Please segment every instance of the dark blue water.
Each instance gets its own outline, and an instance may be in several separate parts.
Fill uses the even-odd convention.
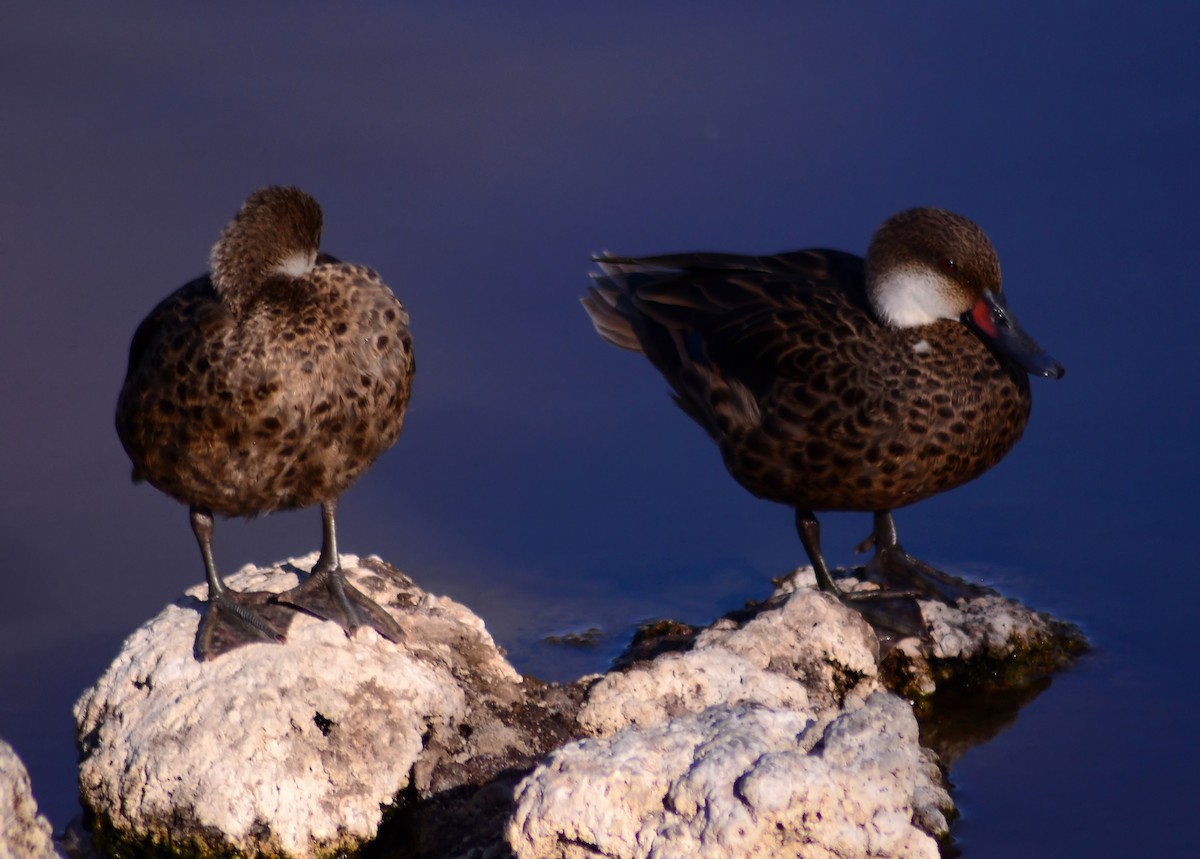
[[[6,592],[0,602],[0,731],[29,763],[39,801],[58,827],[75,813],[71,704],[133,629],[202,574],[183,508],[147,487],[133,487],[110,419],[133,327],[161,296],[204,269],[210,243],[247,193],[261,183],[299,183],[325,206],[327,251],[377,266],[412,311],[419,370],[408,426],[398,446],[342,501],[342,548],[385,555],[428,588],[471,604],[524,671],[562,680],[603,667],[637,620],[663,615],[701,622],[768,591],[768,579],[804,560],[787,510],[751,498],[726,475],[711,444],[670,402],[649,364],[602,344],[578,306],[591,252],[647,253],[696,248],[766,252],[818,244],[860,252],[882,218],[908,205],[939,204],[977,219],[998,245],[1011,305],[1025,327],[1069,369],[1061,383],[1038,382],[1028,435],[1001,466],[975,483],[897,515],[908,549],[1083,625],[1099,649],[1030,704],[1010,729],[964,756],[952,772],[963,817],[955,831],[965,857],[1181,855],[1193,842],[1184,823],[1200,784],[1200,702],[1191,655],[1200,578],[1194,570],[1198,473],[1195,345],[1200,68],[1194,46],[1200,11],[1194,4],[935,5],[854,12],[824,4],[618,4],[593,12],[562,4],[441,4],[435,12],[382,4],[355,9],[283,4],[31,8],[7,14],[0,30],[1,193],[0,534]],[[319,545],[319,516],[311,510],[217,527],[217,558],[226,570],[307,552]],[[869,528],[868,516],[827,516],[829,557],[843,563]],[[545,636],[595,626],[607,633],[597,650],[565,650],[540,643]]]

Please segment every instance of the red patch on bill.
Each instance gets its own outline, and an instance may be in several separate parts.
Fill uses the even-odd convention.
[[[971,312],[973,320],[978,327],[989,336],[993,338],[997,336],[997,330],[991,315],[991,308],[984,298],[980,298],[976,303]]]

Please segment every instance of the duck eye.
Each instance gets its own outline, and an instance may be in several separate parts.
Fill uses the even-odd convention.
[[[954,259],[949,257],[942,257],[939,264],[942,270],[948,273],[957,271],[957,265]]]

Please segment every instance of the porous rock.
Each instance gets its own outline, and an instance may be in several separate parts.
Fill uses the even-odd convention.
[[[773,708],[787,708],[814,714],[838,709],[850,698],[862,698],[881,687],[877,679],[878,643],[875,635],[860,615],[832,598],[809,588],[781,594],[737,620],[725,617],[699,633],[684,653],[663,653],[652,660],[633,662],[626,670],[610,672],[592,687],[578,718],[582,729],[596,735],[611,734],[627,725],[650,726],[686,713],[696,713],[712,705],[754,703]]]
[[[0,739],[0,859],[57,859],[62,855],[56,850],[52,837],[52,829],[46,818],[38,812],[37,804],[32,794],[28,772],[13,748],[6,742]]]
[[[760,668],[795,679],[807,689],[812,704],[818,711],[840,707],[849,696],[862,697],[878,688],[879,643],[875,633],[861,615],[830,596],[813,589],[804,588],[789,592],[779,591],[741,621],[727,618],[718,621],[700,633],[694,645],[696,650],[719,648],[741,655]]]
[[[932,698],[940,691],[955,692],[970,688],[982,693],[1022,688],[1069,664],[1090,646],[1080,628],[1029,608],[1017,601],[994,594],[983,593],[948,604],[937,600],[918,600],[923,630],[921,637],[889,638],[875,657],[875,667],[866,674],[877,677],[882,684],[917,703],[923,713],[930,711]],[[785,607],[791,608],[796,594],[817,595],[812,589],[815,582],[811,567],[802,567],[780,580],[776,592],[764,605],[770,605],[786,599]],[[876,587],[848,571],[835,571],[842,589],[856,590]],[[810,633],[816,639],[836,639],[844,633],[822,620]],[[834,601],[834,609],[844,609]]]
[[[1063,663],[1044,663],[1039,654],[1087,646],[1077,629],[997,596],[980,596],[950,604],[920,602],[924,635],[905,639],[877,634],[859,613],[815,589],[811,568],[802,568],[781,580],[772,597],[722,618],[697,633],[674,637],[663,647],[640,645],[652,658],[632,656],[590,688],[579,716],[580,728],[598,738],[559,750],[522,784],[508,838],[517,856],[604,857],[788,855],[802,843],[804,857],[934,856],[952,807],[935,752],[921,747],[911,706],[883,689],[888,686],[927,702],[934,691],[980,688],[979,676],[997,678],[996,664],[1022,664],[1047,672]],[[839,584],[848,591],[875,587],[839,570]],[[963,739],[936,727],[942,746]],[[1008,671],[999,682],[1021,684],[1025,677]],[[795,743],[779,739],[790,730]]]
[[[1013,654],[1041,648],[1047,643],[1071,629],[1069,625],[1027,608],[1019,603],[999,596],[987,595],[959,601],[953,605],[937,602],[921,602],[922,615],[928,626],[928,649],[930,657],[937,660],[954,660],[962,662],[983,658],[995,660],[1010,658]]]
[[[666,654],[648,663],[638,664],[623,672],[612,672],[597,682],[590,690],[579,716],[580,727],[592,735],[609,735],[627,726],[650,727],[687,713],[697,713],[717,704],[755,704],[810,714],[808,693],[804,686],[794,679],[756,666],[743,656],[718,648]]]
[[[336,625],[298,614],[285,645],[249,645],[202,666],[191,655],[204,587],[196,588],[132,636],[104,678],[79,701],[76,712],[82,751],[81,790],[102,846],[164,846],[180,852],[309,857],[353,849],[377,837],[377,854],[423,857],[621,857],[800,855],[807,857],[934,856],[951,804],[934,754],[919,744],[911,706],[882,690],[885,685],[928,703],[925,693],[980,674],[998,678],[995,666],[1022,663],[1022,652],[1068,652],[1078,630],[999,597],[921,604],[927,635],[884,645],[858,613],[813,588],[811,569],[786,576],[769,599],[620,661],[624,668],[561,687],[520,678],[498,651],[478,618],[452,601],[427,594],[383,561],[342,556],[349,580],[394,613],[409,637],[398,646],[365,629],[350,641]],[[269,570],[245,569],[229,579],[239,589],[285,590],[316,561],[312,555]],[[965,747],[972,739],[952,735],[936,747]],[[870,587],[840,573],[842,588]],[[932,725],[926,706],[926,735],[947,735]],[[381,830],[381,805],[394,809]],[[1031,660],[1049,671],[1061,663]]]
[[[310,857],[358,847],[375,836],[386,808],[405,790],[415,797],[452,786],[466,772],[451,761],[467,756],[502,760],[512,749],[537,754],[518,730],[496,715],[521,702],[521,678],[501,656],[479,618],[455,602],[419,591],[407,577],[377,559],[341,556],[349,581],[391,611],[408,634],[405,643],[394,644],[363,628],[350,641],[338,626],[298,612],[284,644],[249,644],[207,663],[196,662],[193,647],[205,589],[197,586],[131,635],[106,673],[77,703],[75,713],[81,753],[81,801],[95,814],[98,843],[164,847],[181,852]],[[315,554],[263,570],[247,567],[227,579],[238,590],[286,590],[317,560]]]
[[[915,718],[907,702],[882,691],[826,722],[803,713],[748,704],[720,705],[649,728],[630,726],[611,736],[574,742],[554,753],[521,784],[507,841],[519,859],[592,859],[596,857],[722,857],[803,855],[808,859],[843,857],[899,857],[936,859],[937,843],[919,824],[944,830],[949,800],[928,757],[919,748]]]

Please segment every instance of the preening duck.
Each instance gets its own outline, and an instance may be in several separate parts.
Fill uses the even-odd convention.
[[[116,412],[117,433],[133,464],[134,481],[145,480],[190,508],[191,524],[201,550],[209,591],[208,605],[197,636],[196,658],[209,660],[239,645],[259,641],[284,641],[294,606],[339,623],[348,633],[368,625],[390,640],[401,641],[404,632],[385,610],[345,581],[337,550],[335,521],[338,497],[395,443],[403,424],[415,367],[406,310],[374,271],[318,252],[323,216],[315,199],[297,188],[271,186],[253,192],[223,231],[211,254],[211,272],[184,285],[162,301],[136,329]],[[324,534],[320,556],[308,579],[282,595],[237,592],[226,586],[212,559],[214,515],[248,517],[320,504]]]

